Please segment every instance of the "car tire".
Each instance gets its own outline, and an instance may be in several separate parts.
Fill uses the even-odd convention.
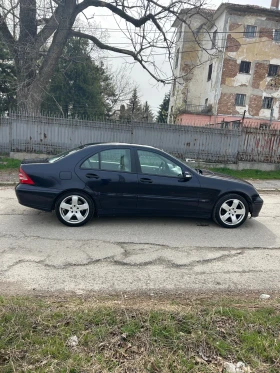
[[[58,198],[55,205],[55,209],[56,215],[60,222],[68,226],[74,227],[78,227],[86,224],[93,216],[95,208],[94,207],[94,203],[90,197],[86,193],[80,192],[71,192],[65,193]]]
[[[242,225],[246,220],[248,216],[249,211],[249,207],[247,202],[244,197],[237,194],[227,194],[219,199],[214,208],[213,213],[213,220],[219,225],[226,228],[236,228]]]

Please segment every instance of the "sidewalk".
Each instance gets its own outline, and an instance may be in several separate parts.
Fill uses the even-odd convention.
[[[280,180],[262,180],[248,179],[247,181],[254,185],[257,190],[264,193],[267,192],[280,192]],[[17,184],[18,182],[18,171],[16,170],[14,171],[0,171],[0,186],[13,186]]]

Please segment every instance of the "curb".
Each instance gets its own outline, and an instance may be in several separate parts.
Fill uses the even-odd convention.
[[[19,183],[15,182],[7,182],[3,181],[5,182],[0,182],[0,187],[3,186],[15,186]]]

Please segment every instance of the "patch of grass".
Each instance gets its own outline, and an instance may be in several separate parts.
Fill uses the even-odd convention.
[[[174,302],[165,299],[158,303],[147,305],[147,301],[118,302],[77,298],[51,298],[5,297],[1,296],[0,301],[0,373],[37,372],[41,373],[52,372],[78,373],[95,372],[133,372],[212,373],[221,372],[225,361],[234,362],[243,361],[255,373],[280,373],[280,315],[279,300],[270,300],[265,302],[245,299],[224,298],[197,300],[192,299],[191,303],[187,304],[183,300]],[[78,346],[71,346],[68,342],[69,338],[75,335],[78,339]]]
[[[21,161],[17,159],[13,159],[8,157],[4,157],[0,156],[0,171],[3,170],[5,170],[18,169],[21,163]]]
[[[270,179],[280,179],[280,170],[276,171],[265,171],[249,169],[247,170],[232,170],[228,168],[211,168],[209,170],[231,176],[243,179],[263,179],[261,180]]]

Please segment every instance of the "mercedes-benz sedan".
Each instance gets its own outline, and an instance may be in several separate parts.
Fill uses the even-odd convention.
[[[95,216],[124,214],[149,216],[153,215],[162,216],[178,216],[202,218],[211,218],[222,227],[235,228],[243,224],[246,220],[249,214],[253,217],[257,217],[263,205],[263,201],[254,187],[248,182],[208,171],[192,169],[181,161],[163,151],[147,146],[118,143],[86,144],[61,154],[44,160],[30,160],[22,162],[19,174],[19,183],[16,187],[16,194],[20,204],[33,208],[46,211],[55,210],[58,219],[67,226],[76,227],[83,225]]]

